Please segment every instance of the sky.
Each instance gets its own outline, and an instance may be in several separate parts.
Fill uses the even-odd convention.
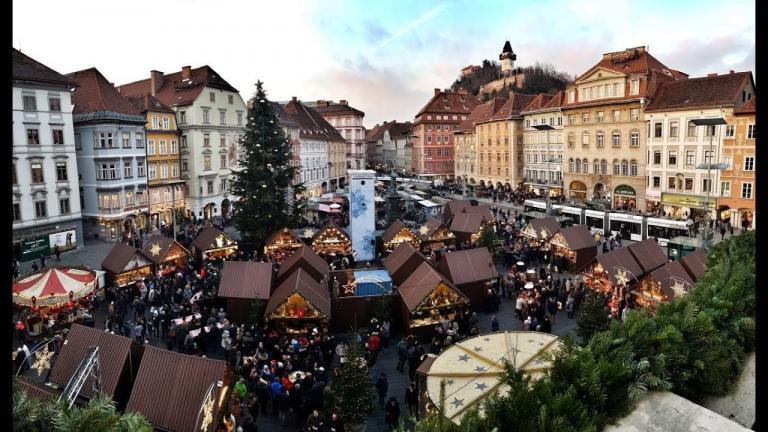
[[[496,60],[507,39],[517,55],[516,67],[545,62],[572,76],[583,73],[600,60],[603,53],[644,45],[662,63],[696,77],[715,72],[755,71],[755,2],[743,0],[695,0],[665,1],[593,0],[576,2],[549,0],[393,0],[253,1],[153,0],[110,1],[98,0],[13,0],[13,46],[62,74],[94,67],[117,85],[148,78],[151,69],[172,73],[186,65],[197,67],[208,64],[239,91],[246,101],[253,95],[256,80],[263,81],[270,100],[286,101],[294,96],[304,101],[347,99],[350,105],[365,112],[364,125],[369,128],[384,121],[411,121],[432,96],[435,88],[449,88],[464,66],[481,63],[483,59]]]

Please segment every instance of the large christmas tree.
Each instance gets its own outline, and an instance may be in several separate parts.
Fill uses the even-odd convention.
[[[297,168],[290,164],[292,158],[290,145],[267,97],[261,81],[256,83],[256,91],[249,108],[245,134],[241,141],[242,150],[239,170],[233,172],[233,193],[240,198],[234,205],[234,221],[244,244],[255,247],[258,254],[262,254],[266,238],[275,231],[285,226],[293,226],[296,220],[294,213],[296,209],[292,204],[291,199],[302,186],[292,184]]]

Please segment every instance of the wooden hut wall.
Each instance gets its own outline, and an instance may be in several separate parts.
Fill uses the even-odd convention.
[[[398,295],[389,295],[385,296],[367,296],[363,297],[353,296],[334,298],[332,301],[332,314],[331,327],[333,332],[347,332],[352,328],[359,328],[367,326],[375,315],[381,302],[389,298],[390,323],[393,328],[404,328],[400,308],[401,300]]]

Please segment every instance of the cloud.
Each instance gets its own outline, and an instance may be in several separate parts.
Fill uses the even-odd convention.
[[[709,73],[722,73],[731,69],[754,70],[754,54],[755,48],[754,41],[747,40],[741,36],[723,36],[709,40],[690,39],[680,42],[671,49],[665,52],[663,56],[657,56],[659,60],[671,67],[687,73],[692,77],[703,76]],[[739,59],[733,63],[733,58]]]
[[[366,40],[370,43],[379,43],[383,39],[390,38],[391,34],[376,22],[372,21],[367,21],[364,26],[364,30],[363,34]]]
[[[431,9],[414,20],[408,22],[405,26],[389,37],[378,44],[380,48],[407,34],[416,28],[432,19],[448,7],[449,3],[442,3]]]

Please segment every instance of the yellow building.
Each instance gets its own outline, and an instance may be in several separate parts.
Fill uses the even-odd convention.
[[[630,210],[646,208],[645,200],[646,126],[643,116],[643,111],[659,82],[684,78],[685,74],[668,68],[648,53],[644,47],[636,47],[617,52],[606,53],[601,60],[566,88],[566,95],[562,108],[564,123],[565,146],[563,152],[564,185],[566,197],[579,201],[591,200],[610,204],[611,208],[618,208]]]
[[[726,163],[730,163],[730,167],[721,173],[721,196],[717,199],[718,209],[718,218],[729,221],[738,229],[754,229],[756,216],[755,195],[756,179],[755,175],[756,147],[756,123],[755,96],[751,95],[750,99],[740,107],[734,110],[733,118],[727,119],[728,124],[724,141],[723,153]]]
[[[147,119],[146,128],[147,182],[149,194],[149,231],[155,230],[173,223],[172,211],[174,200],[176,208],[177,217],[185,214],[185,183],[180,174],[183,169],[180,165],[180,148],[179,135],[173,110],[149,94],[143,96],[129,97],[131,101]],[[224,138],[221,143],[213,144],[209,142],[204,151],[208,152],[206,156],[206,163],[210,165],[214,163],[220,164],[222,168],[226,167],[228,152]],[[219,160],[213,161],[214,149]],[[182,142],[181,147],[185,147]]]
[[[334,192],[337,188],[343,186],[347,173],[346,152],[346,142],[341,140],[328,141],[328,148],[330,167],[330,171],[331,187]]]

